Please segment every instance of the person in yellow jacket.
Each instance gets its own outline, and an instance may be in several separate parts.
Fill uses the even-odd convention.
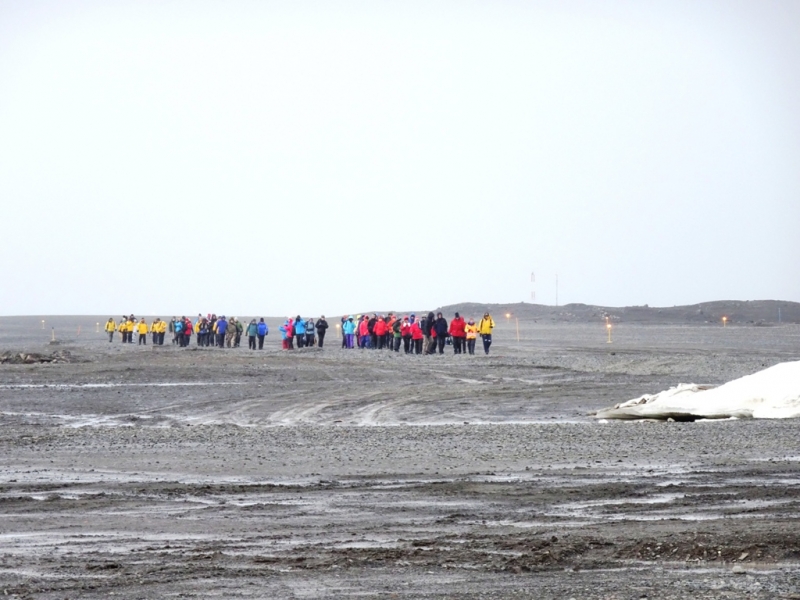
[[[118,325],[118,330],[121,334],[122,339],[122,343],[127,343],[128,334],[127,331],[127,318],[123,317],[120,321]]]
[[[495,326],[495,324],[489,313],[487,311],[478,324],[478,332],[482,337],[485,354],[489,355],[489,349],[492,342],[492,331]]]
[[[464,328],[468,353],[473,356],[475,347],[478,329],[478,325],[475,324],[474,319],[470,318]]]
[[[152,335],[151,341],[153,345],[158,345],[158,336],[159,324],[160,318],[155,318],[150,327],[150,331]]]
[[[165,336],[167,329],[167,323],[159,318],[157,321],[157,328],[155,329],[157,336],[156,344],[163,345]]]
[[[111,342],[113,341],[113,336],[117,328],[113,318],[109,318],[109,319],[105,325],[105,331],[108,333],[109,337],[108,341]]]
[[[136,325],[135,321],[133,316],[129,316],[126,321],[127,341],[128,343],[132,343],[134,333]]]
[[[136,326],[136,329],[139,335],[138,342],[139,345],[146,345],[147,338],[146,338],[148,331],[148,327],[144,318],[139,320]]]

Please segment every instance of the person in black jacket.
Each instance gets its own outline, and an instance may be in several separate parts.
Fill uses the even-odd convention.
[[[316,322],[316,326],[318,345],[319,349],[323,347],[324,340],[327,328],[329,327],[323,314]]]
[[[420,325],[424,336],[424,354],[431,354],[435,353],[436,342],[431,333],[435,321],[434,312],[429,312],[427,316],[422,321]]]
[[[436,336],[435,340],[438,347],[439,354],[444,354],[444,349],[448,332],[448,322],[443,316],[441,312],[439,312],[433,326]],[[434,351],[430,352],[434,354]]]

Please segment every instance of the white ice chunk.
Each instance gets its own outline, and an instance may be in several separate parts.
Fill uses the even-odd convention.
[[[682,384],[657,394],[643,396],[600,411],[595,415],[600,419],[670,419],[681,420],[739,418],[787,418],[800,417],[800,361],[782,363],[716,387],[691,384]]]

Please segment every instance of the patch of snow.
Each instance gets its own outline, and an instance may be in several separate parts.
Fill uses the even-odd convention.
[[[770,419],[800,417],[800,361],[779,364],[753,374],[732,381],[717,387],[692,384],[682,384],[657,394],[647,395],[598,411],[596,417],[600,419],[663,419],[686,420],[744,418]]]

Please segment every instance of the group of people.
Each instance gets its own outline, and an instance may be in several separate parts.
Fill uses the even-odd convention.
[[[401,317],[392,313],[341,317],[342,348],[381,349],[399,352],[401,347],[406,354],[444,354],[445,346],[452,345],[455,354],[475,354],[476,339],[480,336],[485,354],[489,354],[495,322],[487,311],[477,324],[472,317],[466,320],[457,312],[449,324],[442,314],[430,312],[419,320],[415,313]],[[168,323],[156,317],[149,325],[144,318],[136,319],[134,315],[123,316],[118,324],[110,317],[105,326],[109,342],[113,341],[115,332],[120,332],[123,343],[133,343],[134,337],[138,333],[138,345],[147,345],[147,333],[152,334],[152,345],[163,345],[167,333],[172,334],[172,344],[187,347],[195,334],[197,346],[239,347],[243,336],[247,337],[250,350],[262,349],[269,330],[264,318],[252,319],[247,325],[234,317],[199,314],[196,321],[186,317],[172,318]],[[288,319],[279,327],[283,350],[315,346],[322,349],[329,325],[324,315],[317,319],[304,319],[299,315]]]
[[[293,349],[295,338],[298,348],[307,347],[311,347],[316,345],[321,349],[324,345],[324,341],[327,330],[329,326],[323,314],[316,322],[312,319],[303,319],[299,314],[294,318],[287,318],[284,323],[279,328],[282,338],[282,348],[285,350]]]
[[[144,318],[136,319],[134,315],[123,316],[118,324],[111,317],[104,326],[108,335],[109,342],[113,341],[114,334],[118,331],[122,337],[122,343],[133,343],[134,333],[138,333],[138,345],[147,345],[147,334],[151,332],[153,345],[163,345],[167,331],[172,335],[172,344],[184,347],[189,345],[193,334],[196,335],[197,346],[239,347],[242,335],[247,334],[250,349],[263,349],[264,339],[269,332],[269,328],[263,318],[258,321],[253,318],[247,326],[234,317],[226,319],[225,315],[218,317],[214,314],[203,315],[199,314],[195,322],[184,316],[179,318],[173,317],[168,323],[157,317],[149,326]]]
[[[492,340],[492,331],[495,325],[488,311],[477,324],[472,318],[465,320],[457,311],[449,324],[440,311],[435,315],[431,311],[419,320],[415,313],[401,317],[389,312],[386,316],[377,314],[342,317],[343,348],[357,348],[386,349],[399,353],[401,345],[405,354],[443,354],[446,345],[452,345],[455,354],[474,354],[477,337],[482,337],[484,353],[488,355]]]

